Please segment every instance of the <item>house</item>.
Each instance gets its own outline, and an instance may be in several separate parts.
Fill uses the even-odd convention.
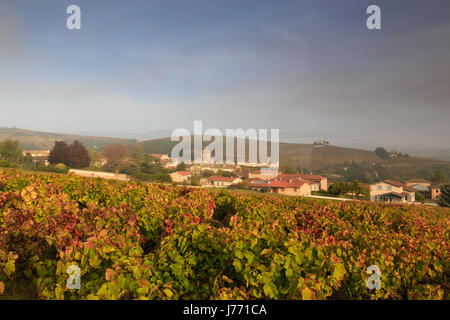
[[[432,185],[434,186],[430,186],[431,199],[434,200],[438,200],[440,199],[441,191],[441,185]]]
[[[417,185],[420,185],[427,188],[431,186],[432,184],[433,183],[427,180],[418,178],[414,178],[414,179],[407,180],[405,184],[409,187],[413,187]]]
[[[398,150],[392,150],[389,155],[391,157],[398,157],[402,156],[402,153]]]
[[[277,180],[273,179],[269,181],[264,181],[256,179],[252,179],[249,183],[250,188],[254,190],[261,191],[266,190],[267,192],[285,195],[296,196],[307,196],[311,195],[311,185],[306,181],[295,180],[293,181],[285,181]]]
[[[94,178],[112,179],[115,180],[126,181],[130,180],[129,176],[125,174],[119,174],[108,172],[104,172],[90,171],[84,170],[70,169],[69,172],[74,174],[78,176]]]
[[[317,175],[299,174],[283,174],[279,173],[274,179],[278,181],[289,181],[287,182],[296,181],[305,181],[309,184],[310,184],[312,191],[327,191],[328,185],[327,178],[322,176]]]
[[[260,169],[262,170],[258,170],[249,172],[248,177],[249,179],[256,178],[264,180],[269,180],[274,178],[278,175],[278,171],[277,170],[269,169]]]
[[[288,181],[284,181],[272,180],[269,184],[270,192],[278,194],[296,196],[306,196],[311,195],[312,190],[311,186],[308,182],[304,181],[294,181],[290,182]]]
[[[188,182],[191,177],[192,176],[190,172],[186,171],[177,171],[170,174],[170,175],[173,182],[178,183]]]
[[[313,147],[322,147],[330,144],[329,143],[328,141],[320,140],[316,140],[315,142],[314,140]]]
[[[242,179],[233,177],[213,176],[212,176],[207,179],[209,180],[211,185],[215,187],[227,187],[233,184],[236,184],[242,182]]]
[[[50,150],[29,150],[27,151],[22,151],[22,155],[25,156],[26,156],[27,153],[30,153],[32,157],[34,163],[42,163],[46,165],[48,164],[48,160],[50,155]]]
[[[415,189],[407,186],[400,182],[393,180],[386,180],[381,182],[375,183],[370,185],[370,201],[380,201],[392,203],[392,202],[399,203],[410,203],[415,202]]]
[[[421,194],[426,198],[431,198],[430,187],[432,184],[432,182],[422,179],[418,178],[414,178],[407,181],[406,182],[406,186],[412,188],[417,192]]]

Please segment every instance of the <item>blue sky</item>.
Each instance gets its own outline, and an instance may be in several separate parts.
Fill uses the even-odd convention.
[[[284,136],[307,142],[320,138],[328,139],[332,144],[370,148],[379,145],[395,148],[415,146],[440,147],[443,138],[450,136],[450,27],[449,1],[367,1],[363,0],[255,1],[236,0],[220,1],[180,0],[176,1],[52,0],[31,1],[19,0],[0,0],[0,125],[55,132],[105,132],[115,136],[123,133],[136,134],[182,127],[192,129],[194,120],[203,120],[205,128],[279,128]],[[366,7],[377,3],[382,9],[382,30],[371,31],[366,28]],[[82,13],[82,30],[66,29],[66,7],[72,4],[80,5]]]

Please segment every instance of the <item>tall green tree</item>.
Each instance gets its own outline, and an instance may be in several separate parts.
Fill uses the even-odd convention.
[[[439,199],[438,202],[439,205],[445,207],[450,207],[450,184],[446,184],[441,186],[441,194]]]
[[[358,180],[354,180],[350,183],[349,188],[351,193],[352,192],[356,197],[365,192],[361,186],[360,182]]]
[[[286,167],[285,165],[283,172],[287,174],[297,174],[297,171],[292,167],[288,165]]]
[[[379,147],[375,149],[375,153],[379,158],[383,159],[387,159],[389,157],[389,153],[382,147]]]
[[[131,156],[132,158],[135,163],[136,164],[140,164],[146,160],[146,155],[144,149],[141,147],[139,146],[133,149]]]
[[[448,182],[448,178],[442,169],[439,169],[434,172],[434,177],[433,175],[432,181],[438,183],[446,183]]]
[[[22,157],[22,149],[20,145],[20,142],[16,140],[6,139],[1,142],[0,143],[0,155],[1,159],[16,163],[20,162],[20,161]]]
[[[185,171],[186,169],[187,168],[185,163],[183,162],[179,163],[176,167],[176,170],[179,171]]]
[[[29,168],[32,166],[33,162],[33,158],[30,152],[27,152],[23,158],[23,162],[26,167]]]

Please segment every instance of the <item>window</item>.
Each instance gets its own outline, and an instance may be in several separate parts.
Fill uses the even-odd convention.
[[[388,191],[391,191],[392,190],[392,186],[390,185],[388,185],[387,188]]]
[[[377,188],[377,190],[382,190],[382,185],[378,185]]]

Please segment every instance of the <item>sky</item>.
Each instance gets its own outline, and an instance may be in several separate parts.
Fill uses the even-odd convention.
[[[447,140],[450,136],[450,2],[446,0],[417,1],[411,0],[382,1],[348,0],[269,1],[261,0],[164,0],[160,1],[140,0],[119,1],[115,0],[0,0],[0,126],[63,133],[104,133],[110,136],[146,136],[153,132],[183,128],[193,130],[193,120],[202,120],[204,128],[280,129],[280,137],[286,141],[311,142],[317,139],[326,139],[333,145],[367,148],[382,146],[389,148],[433,148],[448,147]],[[367,7],[373,3],[381,7],[381,30],[370,30],[366,27]],[[68,30],[66,8],[73,3],[81,7],[81,30]]]

